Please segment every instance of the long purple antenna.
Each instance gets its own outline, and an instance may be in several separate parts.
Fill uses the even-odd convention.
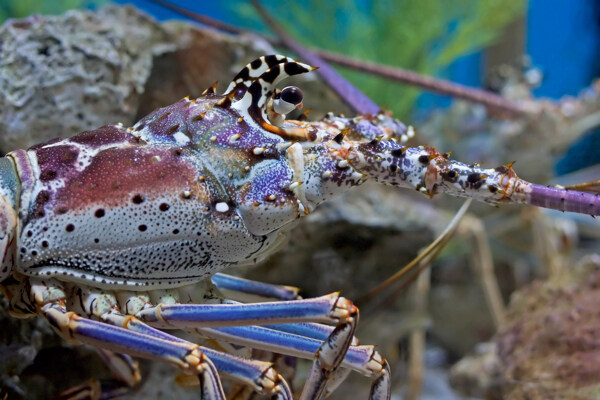
[[[529,192],[522,195],[525,199],[524,203],[546,208],[564,211],[588,214],[594,216],[600,215],[600,195],[589,193],[565,189],[563,188],[529,183]]]

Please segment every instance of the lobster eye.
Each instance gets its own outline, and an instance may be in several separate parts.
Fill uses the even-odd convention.
[[[295,105],[299,105],[303,100],[303,92],[298,87],[292,86],[288,86],[281,90],[280,98],[284,101],[291,104]]]
[[[248,89],[244,86],[240,84],[238,84],[234,89],[235,95],[234,93],[234,98],[235,100],[239,100],[243,97],[247,90]]]

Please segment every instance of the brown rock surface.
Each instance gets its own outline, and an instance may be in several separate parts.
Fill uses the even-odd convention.
[[[504,392],[508,398],[597,398],[600,394],[600,314],[597,309],[600,302],[600,259],[596,256],[581,265],[569,269],[565,268],[546,282],[537,282],[521,290],[514,294],[510,310],[508,327],[496,337],[499,357],[504,367]]]

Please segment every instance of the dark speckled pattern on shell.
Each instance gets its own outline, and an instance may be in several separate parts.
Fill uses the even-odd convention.
[[[175,104],[156,111],[138,122],[133,129],[133,133],[140,136],[142,141],[167,143],[176,149],[181,148],[183,154],[187,153],[191,154],[204,165],[203,175],[210,184],[214,193],[221,193],[221,200],[237,208],[249,231],[257,235],[268,234],[297,218],[299,214],[295,195],[287,189],[291,182],[292,174],[284,154],[278,149],[278,145],[284,142],[283,138],[249,123],[241,115],[231,108],[223,108],[216,105],[225,96],[210,95],[194,100],[183,100]],[[267,201],[268,196],[275,196],[277,201]],[[260,155],[254,153],[255,148],[263,149]],[[271,179],[263,179],[266,170]],[[262,218],[255,218],[255,213],[260,213]],[[257,209],[256,202],[261,203],[261,207]]]
[[[228,265],[246,263],[264,257],[278,243],[284,227],[314,206],[306,201],[304,187],[313,191],[314,205],[330,197],[321,195],[318,173],[307,180],[310,184],[299,189],[303,163],[297,152],[291,159],[286,149],[293,144],[273,129],[265,129],[266,103],[274,89],[274,84],[287,76],[310,71],[311,67],[283,57],[267,57],[265,67],[248,74],[249,81],[241,82],[248,91],[239,99],[229,95],[216,95],[212,89],[196,100],[183,99],[172,105],[155,110],[132,127],[107,126],[63,140],[55,140],[8,154],[22,183],[14,206],[19,216],[16,249],[16,270],[27,275],[48,276],[105,287],[144,288],[173,287],[200,280]],[[270,61],[288,60],[281,66],[270,65]]]
[[[194,101],[184,100],[151,113],[132,128],[109,126],[82,133],[72,138],[38,145],[23,152],[13,154],[19,164],[30,166],[34,186],[21,196],[27,209],[19,238],[17,269],[26,274],[61,275],[68,280],[94,280],[100,285],[176,286],[188,281],[199,280],[230,264],[261,257],[278,235],[276,229],[298,217],[297,205],[293,193],[287,189],[293,174],[276,148],[283,140],[279,137],[246,124],[235,111],[214,106],[221,96],[208,96]],[[253,232],[245,226],[244,214],[253,211],[261,213],[258,224],[269,227],[268,231]],[[253,149],[258,146],[269,148],[273,151],[255,155]],[[231,135],[240,134],[239,140],[230,140]],[[265,199],[275,194],[275,201]],[[239,207],[242,203],[251,207]]]

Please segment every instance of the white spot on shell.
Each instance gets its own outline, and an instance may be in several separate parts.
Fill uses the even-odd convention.
[[[219,202],[221,203],[217,203],[215,206],[216,211],[221,212],[226,212],[229,210],[229,206],[224,202]]]
[[[336,121],[333,123],[336,128],[340,129],[340,130],[345,128],[343,127],[345,127],[343,122],[339,121]]]
[[[356,172],[352,172],[351,179],[356,181],[360,181],[365,178],[365,175],[361,173]]]
[[[173,134],[173,136],[175,140],[178,145],[184,145],[190,142],[190,138],[182,132],[178,131]]]
[[[289,190],[292,190],[300,186],[301,183],[299,182],[292,182],[288,187]]]
[[[277,144],[277,147],[278,151],[282,152],[289,148],[292,144],[292,142],[286,141],[287,142],[282,142]]]
[[[340,168],[347,168],[349,165],[347,160],[342,160],[338,162],[337,165]]]
[[[263,147],[256,147],[253,149],[253,153],[256,155],[259,155],[263,153],[266,149]]]

